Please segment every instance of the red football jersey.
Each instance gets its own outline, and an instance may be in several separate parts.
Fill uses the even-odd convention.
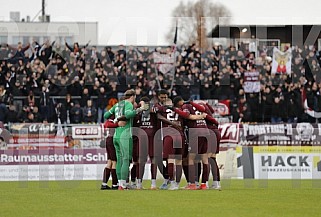
[[[193,120],[185,119],[185,125],[189,128],[207,128],[207,125],[205,120],[204,119],[198,120]],[[182,106],[182,110],[185,112],[189,113],[191,115],[201,115],[201,111],[200,113],[196,108],[189,104],[185,104]]]
[[[183,118],[179,116],[176,112],[171,109],[167,108],[164,106],[158,103],[154,105],[154,110],[157,115],[157,113],[159,114],[166,118],[168,120],[176,123],[177,125],[182,126],[183,124]],[[161,127],[167,127],[172,126],[166,123],[160,120],[158,120],[158,129]]]
[[[157,124],[156,115],[154,112],[150,112],[149,110],[145,111],[144,111],[136,116],[134,126],[142,129],[150,136],[154,134],[157,128]]]

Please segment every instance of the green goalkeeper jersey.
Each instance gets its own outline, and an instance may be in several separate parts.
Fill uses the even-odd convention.
[[[134,110],[133,104],[126,100],[123,100],[114,105],[111,109],[104,114],[104,118],[107,119],[111,116],[114,115],[116,121],[118,117],[125,116],[127,120],[126,122],[127,122],[125,126],[123,127],[117,127],[115,131],[114,138],[124,138],[126,137],[131,138],[132,136],[132,129],[131,129],[133,122],[133,118],[134,118],[136,114],[136,110]]]

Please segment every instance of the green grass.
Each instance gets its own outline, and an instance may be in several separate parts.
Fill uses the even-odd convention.
[[[0,182],[0,202],[1,206],[0,213],[0,217],[56,216],[60,217],[65,216],[71,217],[87,216],[91,217],[100,216],[135,216],[140,217],[149,216],[202,216],[217,216],[232,217],[247,216],[245,217],[257,216],[261,217],[282,216],[300,217],[307,216],[321,216],[321,188],[320,181],[302,180],[223,180],[222,183],[223,190],[189,191],[185,190],[173,191],[129,190],[131,191],[103,191],[99,190],[100,182],[94,181],[38,182]]]

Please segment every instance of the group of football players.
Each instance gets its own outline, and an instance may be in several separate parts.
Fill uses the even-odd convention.
[[[183,171],[187,181],[187,185],[183,189],[193,190],[200,189],[205,190],[211,188],[221,190],[219,169],[216,160],[216,156],[219,152],[220,131],[218,129],[218,123],[212,115],[214,111],[212,107],[203,101],[184,101],[181,96],[177,96],[171,100],[166,90],[159,90],[157,94],[158,102],[152,106],[149,97],[142,97],[138,106],[135,102],[135,92],[132,90],[128,90],[120,101],[111,109],[105,113],[106,148],[108,159],[103,176],[102,190],[115,189],[143,189],[142,182],[145,169],[145,165],[148,159],[150,160],[151,170],[151,185],[150,189],[157,189],[156,182],[157,171],[159,170],[164,178],[164,182],[158,189],[179,190]],[[211,187],[208,183],[209,174],[212,170],[213,180]],[[112,177],[112,185],[110,188],[107,184],[111,173]],[[130,173],[129,168],[130,160],[132,164]]]

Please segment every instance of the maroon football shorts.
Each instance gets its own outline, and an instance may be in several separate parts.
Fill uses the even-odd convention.
[[[106,139],[106,143],[107,159],[110,160],[115,161],[117,160],[115,148],[113,142],[113,137],[107,137]]]
[[[181,135],[177,135],[173,136],[168,136],[164,137],[163,142],[163,158],[167,160],[170,155],[178,155],[182,156],[184,147],[184,137]]]

